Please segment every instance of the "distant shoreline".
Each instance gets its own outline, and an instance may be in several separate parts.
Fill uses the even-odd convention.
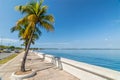
[[[120,50],[120,48],[41,48],[38,50]]]

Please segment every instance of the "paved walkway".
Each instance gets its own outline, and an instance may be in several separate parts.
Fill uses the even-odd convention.
[[[40,57],[34,54],[30,53],[29,53],[26,65],[26,68],[32,69],[37,71],[37,74],[33,77],[26,79],[24,80],[80,80],[78,79],[72,75],[65,72],[65,71],[57,69],[57,68],[50,63],[43,61],[39,58]],[[23,53],[20,54],[16,57],[7,63],[1,66],[0,69],[0,77],[2,77],[2,80],[10,80],[10,77],[13,72],[16,71],[20,70],[20,66],[21,60],[23,56]]]

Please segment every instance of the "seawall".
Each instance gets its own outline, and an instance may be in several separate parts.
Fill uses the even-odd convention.
[[[81,80],[120,80],[120,73],[119,71],[115,71],[110,69],[97,66],[85,63],[72,60],[64,58],[57,57],[55,56],[42,53],[38,52],[32,52],[36,54],[42,58],[46,61],[53,63],[53,65],[54,65],[59,69],[63,70],[73,75]]]

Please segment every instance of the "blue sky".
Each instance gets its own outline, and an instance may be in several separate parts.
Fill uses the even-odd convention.
[[[34,47],[45,47],[50,48],[48,47],[67,48],[120,48],[120,1],[118,0],[45,0],[44,3],[45,4],[49,6],[48,13],[53,14],[55,18],[55,22],[54,27],[55,27],[55,31],[51,33],[46,31],[42,29],[42,35],[39,40],[37,40],[35,45],[31,45]],[[0,3],[0,43],[7,45],[11,45],[20,46],[21,42],[20,43],[19,39],[17,35],[17,32],[13,33],[10,32],[10,28],[15,25],[16,21],[22,17],[23,15],[15,10],[15,6],[24,4],[30,0],[1,0]],[[2,37],[2,41],[1,39]]]

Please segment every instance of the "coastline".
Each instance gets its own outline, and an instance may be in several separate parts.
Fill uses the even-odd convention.
[[[43,57],[44,57],[46,61],[51,62],[53,62],[54,65],[56,65],[56,67],[61,68],[61,66],[63,70],[71,74],[80,79],[85,80],[108,80],[106,79],[111,80],[119,80],[120,78],[120,72],[118,71],[113,70],[106,68],[102,67],[89,64],[81,62],[79,62],[72,60],[64,58],[58,58],[58,59],[56,58],[52,55],[48,55],[44,53],[39,53],[41,52],[37,53],[39,52],[33,52],[36,53],[38,56]],[[54,61],[53,59],[54,57]],[[85,77],[86,76],[88,77]]]
[[[119,65],[120,60],[119,56],[120,56],[119,52],[120,52],[119,50],[41,50],[40,52],[46,53],[52,55],[59,57],[61,57],[73,60],[80,62],[84,62],[90,64],[103,67],[111,69],[118,71],[120,71],[120,63]]]
[[[120,50],[120,48],[39,48],[39,50]]]

